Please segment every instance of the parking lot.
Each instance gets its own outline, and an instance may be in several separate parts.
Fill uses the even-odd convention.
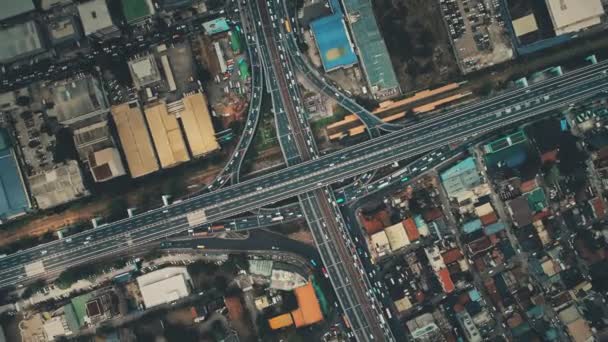
[[[460,67],[463,73],[468,73],[510,60],[514,57],[512,42],[505,26],[501,13],[501,4],[499,0],[484,1],[478,0],[440,0],[442,14]]]

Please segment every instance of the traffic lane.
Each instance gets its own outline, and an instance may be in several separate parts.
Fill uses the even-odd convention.
[[[578,90],[582,91],[581,92],[585,90],[589,90],[590,86],[588,85],[583,85],[585,86],[580,86]],[[494,125],[495,128],[500,126],[497,126],[505,123],[502,123],[498,122]],[[546,110],[548,106],[543,104],[543,106],[541,106],[541,108]],[[467,131],[467,134],[471,134],[475,132],[473,132]],[[508,117],[508,115],[504,115],[503,117]],[[570,96],[567,98],[571,98],[573,96]],[[571,99],[568,99],[568,101],[571,101]],[[372,155],[370,156],[374,157],[376,156]],[[595,90],[597,89],[593,89],[591,90]],[[543,110],[542,110],[543,112],[545,111]],[[458,138],[460,138],[459,136]],[[570,93],[570,90],[569,91]],[[562,104],[563,106],[563,103]]]
[[[279,234],[273,233],[263,230],[256,230],[250,232],[247,238],[243,239],[226,239],[210,237],[202,238],[194,238],[186,240],[179,240],[171,239],[167,240],[172,243],[169,248],[197,248],[204,245],[204,249],[215,250],[237,250],[242,251],[263,250],[287,252],[293,253],[304,257],[308,260],[315,260],[315,262],[320,262],[320,258],[316,249],[312,246],[286,237]]]

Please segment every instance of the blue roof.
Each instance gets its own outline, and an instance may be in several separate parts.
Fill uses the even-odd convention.
[[[449,178],[456,177],[468,172],[476,171],[476,166],[475,161],[473,157],[468,157],[445,171],[441,175],[441,180],[445,180]]]
[[[311,23],[311,27],[316,39],[316,43],[320,53],[323,65],[325,70],[329,71],[337,68],[350,66],[357,63],[357,57],[355,54],[347,32],[343,18],[340,12],[332,15],[315,20]]]
[[[481,296],[478,290],[474,288],[475,289],[470,290],[468,293],[469,296],[472,301],[479,301],[481,298]]]
[[[4,218],[22,214],[29,208],[29,204],[18,166],[17,161],[12,149],[8,146],[5,133],[4,131],[0,131],[0,216]]]
[[[342,10],[340,5],[339,0],[330,0],[329,3],[333,13],[340,14],[342,14]]]
[[[506,225],[502,222],[495,222],[495,223],[488,225],[485,229],[485,233],[486,235],[490,235],[495,234],[505,229],[506,227]]]
[[[466,233],[471,233],[479,230],[482,228],[482,224],[480,219],[474,219],[476,220],[469,221],[463,224],[463,231]]]
[[[223,32],[228,31],[230,28],[227,22],[225,17],[221,17],[216,19],[206,22],[202,24],[204,28],[208,35],[212,35]]]

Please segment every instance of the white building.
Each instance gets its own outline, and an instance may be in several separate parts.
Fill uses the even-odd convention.
[[[137,280],[145,307],[148,308],[172,302],[179,299],[186,297],[191,294],[191,279],[185,267],[168,267],[140,276]]]
[[[547,7],[555,30],[556,35],[576,32],[601,23],[601,18],[604,14],[604,9],[600,0],[546,0]]]

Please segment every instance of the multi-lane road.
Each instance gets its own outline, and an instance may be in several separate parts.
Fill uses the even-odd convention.
[[[318,189],[299,196],[299,201],[332,284],[342,308],[357,339],[363,341],[376,340],[393,340],[390,330],[382,321],[382,313],[374,310],[378,306],[366,281],[367,274],[361,271],[362,266],[361,262],[349,247],[353,245],[350,240],[340,213],[336,206],[330,187]],[[307,120],[307,116],[301,104],[301,97],[292,66],[282,39],[287,32],[283,31],[284,17],[278,17],[268,1],[258,0],[252,14],[257,20],[259,28],[257,32],[261,50],[267,51],[264,60],[265,71],[272,94],[277,134],[288,139],[279,139],[286,163],[290,166],[318,157],[318,151]]]
[[[520,89],[514,90],[493,98],[465,106],[400,130],[324,156],[209,193],[195,197],[74,235],[71,241],[64,240],[56,241],[12,254],[0,259],[0,286],[13,285],[40,275],[29,265],[27,275],[24,266],[40,261],[46,270],[58,270],[131,248],[135,245],[141,244],[189,229],[193,226],[215,221],[283,200],[386,165],[398,160],[406,159],[454,142],[530,119],[536,119],[545,114],[606,91],[608,87],[608,63],[602,62]]]

